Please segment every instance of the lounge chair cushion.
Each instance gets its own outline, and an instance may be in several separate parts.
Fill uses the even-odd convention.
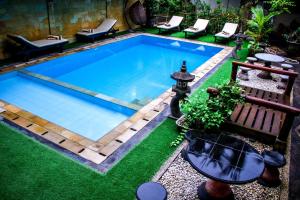
[[[40,40],[32,41],[33,44],[38,47],[42,47],[49,46],[57,44],[65,43],[69,41],[66,39],[44,39]]]
[[[58,35],[58,39],[51,36],[51,39],[45,39],[33,41],[30,41],[25,38],[24,37],[19,35],[9,34],[8,37],[12,39],[18,43],[22,45],[29,46],[32,48],[40,48],[54,45],[59,44],[67,43],[69,41],[66,39],[61,38],[60,40]]]
[[[239,24],[231,23],[226,23],[224,26],[222,31],[214,35],[217,37],[229,38],[234,35],[237,29],[238,25]]]
[[[178,27],[181,23],[183,19],[183,17],[179,16],[173,16],[169,22],[165,24],[157,26],[157,28],[166,29],[172,29]]]
[[[98,34],[102,34],[103,32],[103,34],[109,32],[113,27],[117,21],[118,20],[112,19],[106,19],[95,29],[84,29],[81,31],[76,33],[79,35],[90,36]]]
[[[184,30],[186,32],[196,33],[201,32],[205,30],[209,22],[209,20],[203,19],[197,19],[196,23],[194,24],[195,25]]]

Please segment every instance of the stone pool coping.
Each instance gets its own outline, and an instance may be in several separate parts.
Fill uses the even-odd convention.
[[[118,125],[99,139],[94,141],[87,138],[39,117],[16,106],[2,100],[0,100],[0,107],[4,108],[1,113],[1,116],[10,123],[46,140],[51,142],[64,149],[66,149],[76,155],[89,161],[94,165],[98,165],[102,163],[140,131],[169,106],[171,99],[175,94],[170,88],[158,97],[140,109],[132,116]],[[18,70],[22,71],[23,68],[63,56],[89,49],[97,47],[117,41],[126,39],[140,35],[146,35],[187,42],[224,48],[219,52],[192,72],[195,76],[195,80],[189,84],[192,88],[198,85],[202,78],[216,67],[225,59],[231,55],[233,48],[225,46],[186,39],[175,38],[145,33],[135,33],[133,34],[129,34],[87,45],[83,47],[76,48],[62,53],[57,53],[47,56],[26,62],[8,66],[1,69],[0,74],[12,71]],[[60,85],[74,90],[75,89],[66,85]],[[37,78],[42,78],[40,77],[33,76]],[[109,99],[105,99],[104,100],[109,101]]]

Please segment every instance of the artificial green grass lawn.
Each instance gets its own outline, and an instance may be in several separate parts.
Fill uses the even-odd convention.
[[[1,184],[0,189],[0,195],[1,199],[56,199],[94,199],[109,200],[120,199],[124,200],[129,199],[134,199],[135,190],[138,185],[146,181],[149,181],[166,159],[167,159],[175,149],[170,147],[170,143],[176,138],[177,134],[176,126],[173,120],[167,119],[144,140],[127,155],[113,168],[107,174],[102,175],[64,156],[60,153],[10,128],[0,122],[0,180]],[[231,69],[231,63],[233,59],[230,58],[197,89],[198,92],[216,84],[220,84],[229,80]],[[243,61],[247,55],[247,50],[244,49],[238,53]],[[203,36],[198,39],[207,42],[211,40],[211,36]],[[176,33],[172,36],[183,37],[182,33]],[[202,97],[207,98],[205,90]]]
[[[26,199],[30,200],[37,199],[96,199],[106,200],[120,199],[125,200],[134,198],[136,187],[143,182],[149,181],[162,164],[173,151],[175,149],[170,147],[171,140],[172,142],[177,134],[176,126],[173,120],[167,119],[157,128],[140,144],[106,174],[102,175],[64,156],[56,151],[41,144],[22,134],[18,133],[5,125],[0,124],[0,164],[1,168],[0,173],[0,195],[1,199]]]

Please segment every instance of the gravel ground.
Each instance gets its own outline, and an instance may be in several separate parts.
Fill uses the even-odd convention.
[[[163,184],[166,188],[168,192],[168,200],[191,200],[198,199],[197,194],[197,187],[203,182],[207,180],[205,177],[192,168],[190,164],[182,158],[180,154],[178,155],[158,181]],[[255,182],[243,185],[231,185],[231,187],[235,196],[235,199],[248,200],[275,200],[279,199],[280,191],[280,187],[274,188],[270,188],[264,187],[260,185]],[[260,152],[265,149],[270,149],[270,147],[266,145],[262,144],[258,142],[253,142],[248,139],[238,136],[234,136],[244,140],[254,147]],[[282,172],[282,169],[279,170]]]
[[[268,80],[262,79],[256,76],[261,72],[258,70],[252,70],[248,72],[249,78],[249,80],[247,81],[239,80],[239,84],[241,85],[255,87],[253,88],[261,89],[278,93],[283,93],[284,91],[283,89],[279,89],[278,90],[277,85],[280,84],[280,78],[279,76],[275,74],[271,74],[273,78],[272,80]]]

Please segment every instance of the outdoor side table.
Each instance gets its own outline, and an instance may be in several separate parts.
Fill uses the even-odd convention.
[[[195,169],[200,173],[210,179],[198,186],[198,195],[201,200],[212,199],[234,199],[234,195],[229,185],[230,184],[244,184],[252,182],[259,178],[265,167],[263,158],[252,146],[245,142],[236,138],[227,135],[222,133],[216,134],[201,133],[193,131],[188,131],[186,135],[190,142],[187,148],[186,155],[187,160],[191,165]]]
[[[264,61],[265,65],[265,67],[271,67],[271,64],[274,63],[279,63],[284,62],[284,58],[280,56],[266,53],[259,53],[255,54],[255,57],[259,59],[260,60]],[[271,77],[270,72],[263,71],[256,75],[260,78],[265,79],[272,79],[272,75]]]

